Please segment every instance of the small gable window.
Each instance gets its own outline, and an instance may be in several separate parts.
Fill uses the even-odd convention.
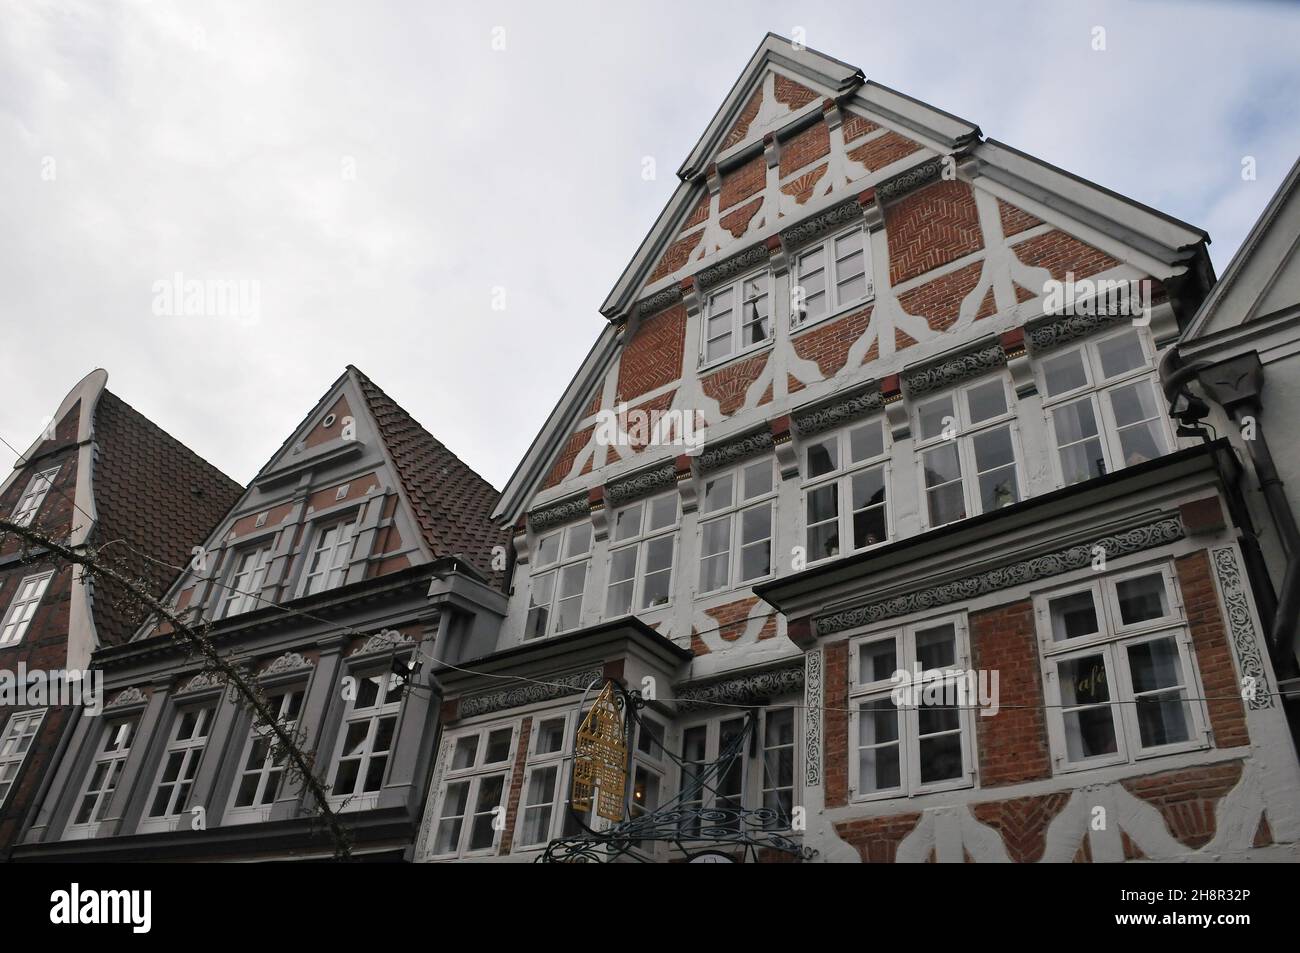
[[[354,517],[319,528],[309,559],[303,586],[303,596],[339,586],[345,579],[355,537],[356,521]]]
[[[712,364],[763,345],[772,338],[771,297],[771,273],[765,270],[714,290],[707,296],[704,311],[704,337],[702,349],[703,364]]]
[[[22,640],[53,574],[52,571],[40,574],[26,577],[21,580],[14,598],[0,624],[0,647],[15,645]]]
[[[831,238],[797,255],[794,279],[792,326],[800,327],[841,312],[871,299],[874,292],[865,230],[859,226]]]
[[[11,520],[21,526],[26,526],[30,524],[37,514],[60,468],[55,467],[40,472],[33,476],[13,512]]]

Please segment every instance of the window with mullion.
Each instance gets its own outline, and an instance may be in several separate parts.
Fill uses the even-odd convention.
[[[850,552],[855,552],[886,541],[889,537],[889,516],[887,508],[888,452],[881,420],[875,419],[805,441],[802,454],[804,486],[805,541],[809,563]]]
[[[261,590],[265,582],[272,556],[272,547],[265,546],[246,550],[237,554],[230,579],[225,590],[221,614],[222,618],[253,610],[259,607],[261,600]]]
[[[303,585],[303,596],[339,586],[345,579],[354,541],[356,516],[317,529],[315,541],[309,559]]]
[[[612,618],[638,611],[660,608],[671,603],[677,531],[679,527],[678,497],[675,491],[630,504],[615,512],[610,529],[610,567],[606,595],[605,618]]]
[[[350,700],[341,730],[331,781],[331,795],[336,798],[346,798],[376,795],[383,785],[395,738],[404,690],[403,682],[393,673],[385,671],[355,676],[355,697]]]
[[[774,574],[773,535],[775,492],[773,461],[766,458],[729,471],[706,476],[700,508],[700,568],[698,590],[700,594],[719,591],[765,578]]]
[[[771,273],[765,270],[756,274],[752,274],[713,291],[707,295],[703,312],[702,363],[708,365],[760,346],[772,338],[771,299]]]
[[[21,526],[28,526],[36,516],[61,467],[54,467],[37,473],[32,477],[14,509],[10,520]]]
[[[860,225],[855,227],[797,255],[794,279],[796,283],[795,307],[791,323],[798,326],[806,325],[871,299],[873,291],[867,233]]]
[[[1067,771],[1204,746],[1204,719],[1200,704],[1192,700],[1197,696],[1190,635],[1175,597],[1176,585],[1169,567],[1156,567],[1113,575],[1037,596],[1035,602],[1048,694],[1055,707],[1049,712],[1057,766]]]
[[[53,575],[52,571],[25,577],[19,583],[14,597],[0,624],[0,647],[15,645],[21,642],[28,628]]]
[[[534,639],[575,629],[580,626],[592,537],[591,523],[583,521],[545,535],[539,540],[530,583],[530,602],[525,624],[524,639]]]
[[[683,794],[682,808],[690,809],[737,810],[746,807],[747,749],[739,739],[745,728],[746,716],[730,715],[683,728],[681,749],[683,764],[680,771],[680,790]],[[703,826],[698,815],[682,817],[681,826],[682,834],[698,835]],[[741,746],[737,753],[715,774],[706,778],[710,766],[730,750],[735,752],[738,742]],[[731,824],[718,820],[709,826],[739,828],[739,821]]]
[[[1068,485],[1164,455],[1171,450],[1168,422],[1155,387],[1152,358],[1140,330],[1128,329],[1051,354],[1040,362],[1045,407],[1057,449],[1056,465],[1061,485]]]
[[[502,815],[514,751],[517,722],[468,729],[450,736],[446,743],[449,747],[447,774],[441,790],[432,852],[435,856],[448,857],[491,853],[497,848],[499,832],[504,826]]]
[[[109,721],[104,724],[97,749],[71,821],[73,827],[97,824],[107,811],[129,754],[138,722],[138,715]]]
[[[1000,374],[918,403],[918,455],[927,526],[932,528],[1018,502],[1022,495],[1014,417],[1004,376]]]
[[[269,808],[281,793],[285,773],[286,753],[279,745],[276,737],[268,725],[256,723],[251,728],[241,765],[241,773],[237,782],[233,810],[245,811]],[[274,711],[277,721],[290,736],[294,735],[304,694],[304,688],[283,689],[267,697],[268,705]]]
[[[172,733],[164,755],[158,779],[146,813],[146,821],[157,821],[176,817],[185,811],[211,729],[211,723],[215,710],[215,704],[181,708],[177,711],[173,721]]]
[[[577,834],[581,829],[569,809],[572,780],[574,742],[581,721],[577,712],[535,715],[520,805],[520,817],[515,845],[520,848],[540,847],[555,838]]]
[[[45,708],[16,712],[10,716],[0,737],[0,807],[4,806],[9,793],[16,781],[27,754],[43,720]]]

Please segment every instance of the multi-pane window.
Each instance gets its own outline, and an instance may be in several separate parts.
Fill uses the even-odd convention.
[[[888,455],[882,422],[877,419],[807,441],[803,447],[804,504],[807,559],[811,562],[863,549],[887,540],[889,536],[887,502]]]
[[[237,782],[233,807],[235,811],[267,811],[280,794],[285,775],[287,755],[269,726],[254,722],[241,764],[241,772]],[[279,725],[292,737],[295,731],[305,690],[300,687],[282,690],[268,695],[267,702]]]
[[[610,564],[605,616],[610,618],[667,605],[671,600],[676,537],[678,525],[678,495],[671,492],[627,505],[615,512],[610,529]]]
[[[160,774],[146,813],[146,820],[160,820],[175,817],[185,810],[210,732],[215,705],[185,707],[178,711],[173,721],[172,732],[164,755]]]
[[[970,753],[971,713],[953,700],[970,698],[955,691],[954,681],[964,677],[967,654],[965,623],[959,616],[927,621],[863,637],[853,643],[851,665],[850,763],[852,767],[853,793],[856,798],[890,797],[969,785],[971,781]],[[899,700],[894,691],[901,683],[894,678],[897,671],[906,672],[912,686],[923,686],[925,690]]]
[[[303,586],[303,596],[339,586],[344,581],[353,547],[356,524],[355,518],[334,523],[318,530],[309,558]]]
[[[393,747],[405,684],[393,673],[385,671],[356,677],[355,697],[351,701],[345,716],[331,784],[331,795],[337,799],[377,794],[382,786]]]
[[[1190,636],[1177,597],[1175,579],[1167,567],[1155,567],[1109,576],[1035,597],[1036,613],[1048,693],[1051,732],[1058,769],[1065,770],[1127,761],[1204,745],[1204,731],[1196,684]]]
[[[37,473],[32,477],[17,504],[11,516],[12,521],[21,526],[28,526],[37,514],[60,468],[54,467]]]
[[[1152,363],[1143,335],[1134,328],[1127,329],[1045,357],[1040,364],[1045,405],[1057,449],[1057,467],[1061,485],[1068,485],[1158,457],[1170,451],[1171,444],[1166,416],[1154,385]]]
[[[744,807],[747,772],[747,752],[745,743],[746,715],[738,714],[687,727],[682,731],[681,807],[685,809],[738,810]],[[686,834],[697,835],[703,826],[698,815],[687,816],[681,819],[681,831]],[[709,826],[739,828],[739,823],[723,817]],[[713,764],[722,762],[717,773],[712,773]]]
[[[792,316],[792,323],[802,325],[813,322],[868,300],[874,293],[865,231],[859,226],[797,255],[794,280],[803,293],[795,298],[796,309]]]
[[[534,639],[575,629],[580,625],[592,538],[591,522],[580,522],[541,537],[533,561],[534,566],[530,589],[530,603],[525,625],[525,639]]]
[[[261,590],[265,582],[272,555],[271,546],[246,550],[237,554],[233,571],[223,595],[223,601],[219,617],[227,617],[258,608],[260,603]]]
[[[771,277],[769,272],[763,271],[719,288],[707,295],[704,308],[704,338],[702,351],[704,363],[709,364],[760,346],[772,337],[771,303]]]
[[[476,729],[449,738],[450,760],[437,814],[438,821],[434,837],[433,855],[445,857],[490,854],[497,849],[500,830],[504,829],[505,800],[514,745],[515,725]]]
[[[45,713],[44,708],[15,713],[10,717],[0,738],[0,806],[4,805],[9,793],[16,781],[27,753],[38,731]]]
[[[14,597],[0,624],[0,647],[10,646],[20,642],[28,628],[43,595],[53,575],[53,571],[25,577],[20,582]]]
[[[655,811],[660,805],[664,783],[663,771],[666,760],[664,747],[665,727],[652,717],[642,714],[639,719],[635,750],[633,754],[633,773],[629,812],[631,818],[636,818]]]
[[[533,721],[529,752],[523,784],[516,846],[522,848],[543,846],[554,838],[576,834],[581,830],[569,809],[572,780],[572,757],[582,719],[579,712],[538,714]]]
[[[794,804],[796,751],[795,714],[793,707],[767,708],[763,711],[762,740],[761,806],[775,812],[770,826],[782,829],[789,828]]]
[[[918,403],[918,448],[928,526],[935,527],[1015,503],[1022,497],[1018,465],[1016,428],[1004,377],[999,375]]]
[[[703,494],[700,504],[700,554],[699,593],[714,592],[767,577],[773,574],[774,475],[772,459],[764,459],[731,471],[707,476],[704,480]]]
[[[107,721],[104,725],[96,752],[71,822],[74,826],[95,824],[102,820],[107,811],[129,754],[138,721],[138,715],[127,718]]]

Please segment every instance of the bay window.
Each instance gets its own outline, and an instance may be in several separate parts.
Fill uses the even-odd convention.
[[[1004,376],[998,375],[919,402],[917,412],[918,451],[927,525],[932,528],[1015,503],[1022,498],[1018,459],[1016,426]]]
[[[706,476],[700,506],[700,553],[699,594],[715,592],[768,577],[774,573],[773,534],[775,493],[773,461],[764,459],[730,471]]]
[[[0,736],[0,808],[4,805],[16,781],[27,754],[43,720],[45,709],[36,709],[13,713]]]
[[[371,802],[382,787],[394,744],[405,684],[396,674],[385,670],[355,677],[354,697],[349,700],[340,733],[330,785],[331,796],[335,798],[362,798]],[[362,806],[345,803],[345,807]]]
[[[840,312],[870,299],[874,295],[867,233],[861,226],[857,226],[797,255],[792,277],[798,292],[793,298],[796,306],[792,314],[792,325],[803,326]]]
[[[592,537],[591,523],[584,521],[542,536],[538,543],[530,585],[530,603],[525,625],[524,639],[534,639],[575,629],[580,625]]]
[[[704,328],[702,351],[703,364],[710,364],[761,346],[772,338],[771,301],[771,273],[765,270],[727,284],[707,294],[703,308]]]
[[[804,485],[805,539],[808,562],[814,562],[849,552],[855,552],[886,541],[890,536],[887,506],[888,452],[881,420],[876,419],[804,441],[802,457]]]
[[[516,845],[521,848],[542,847],[554,839],[577,834],[581,829],[569,810],[575,743],[582,719],[577,710],[569,712],[545,713],[534,717],[522,790]]]
[[[172,730],[142,829],[147,825],[165,822],[178,816],[186,810],[211,729],[215,708],[214,704],[186,707],[178,710],[173,720]]]
[[[1168,454],[1172,444],[1164,406],[1155,388],[1152,354],[1142,333],[1132,327],[1046,356],[1040,364],[1045,406],[1056,446],[1056,468],[1060,486],[1065,486]]]
[[[98,746],[72,817],[70,832],[75,836],[77,827],[82,827],[86,833],[103,819],[107,811],[128,757],[138,724],[138,715],[109,720],[102,727]]]
[[[605,616],[611,618],[637,611],[659,608],[671,603],[676,537],[679,522],[677,493],[672,492],[630,504],[615,512],[610,527],[610,564]]]
[[[796,800],[795,767],[798,762],[798,721],[795,707],[778,705],[756,711],[753,729],[757,734],[753,745],[746,734],[748,716],[744,713],[725,714],[683,728],[681,735],[680,805],[684,809],[735,811],[763,807],[773,812],[764,825],[767,829],[789,830]],[[740,819],[724,817],[703,824],[698,815],[683,817],[679,825],[684,835],[698,836],[708,827],[740,830]],[[715,763],[732,754],[717,774],[708,774]]]
[[[499,832],[504,829],[505,800],[514,748],[515,726],[511,725],[472,729],[450,736],[446,742],[450,747],[450,758],[437,812],[437,825],[434,836],[433,855],[447,858],[491,854],[498,848]]]
[[[917,794],[972,785],[971,711],[954,701],[961,699],[969,707],[974,701],[956,690],[956,680],[966,678],[968,652],[965,619],[958,616],[930,620],[860,637],[851,645],[850,733],[851,795],[859,800]],[[895,672],[904,671],[913,686],[922,686],[925,692],[913,698],[895,696]]]
[[[232,813],[255,814],[265,819],[275,800],[280,796],[285,776],[287,755],[269,725],[253,723],[241,761],[241,772],[236,784]],[[305,690],[299,687],[279,691],[268,695],[267,702],[277,721],[290,736],[294,736]]]
[[[1049,703],[1049,729],[1057,768],[1064,771],[1122,762],[1205,746],[1205,727],[1196,682],[1191,639],[1178,599],[1175,578],[1169,566],[1159,566],[1120,573],[1035,596],[1035,609]]]

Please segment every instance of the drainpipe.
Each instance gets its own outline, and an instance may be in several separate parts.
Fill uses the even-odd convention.
[[[1244,441],[1251,457],[1261,490],[1287,558],[1279,598],[1268,635],[1268,648],[1280,680],[1294,679],[1297,674],[1297,664],[1291,643],[1300,615],[1300,532],[1272,456],[1260,419],[1263,368],[1255,351],[1216,363],[1198,362],[1183,367],[1175,346],[1160,361],[1160,374],[1165,394],[1171,405],[1171,414],[1187,425],[1206,416],[1209,407],[1186,390],[1194,379],[1210,399],[1219,404],[1241,429],[1253,422],[1253,439]],[[1180,398],[1187,403],[1178,411]]]

